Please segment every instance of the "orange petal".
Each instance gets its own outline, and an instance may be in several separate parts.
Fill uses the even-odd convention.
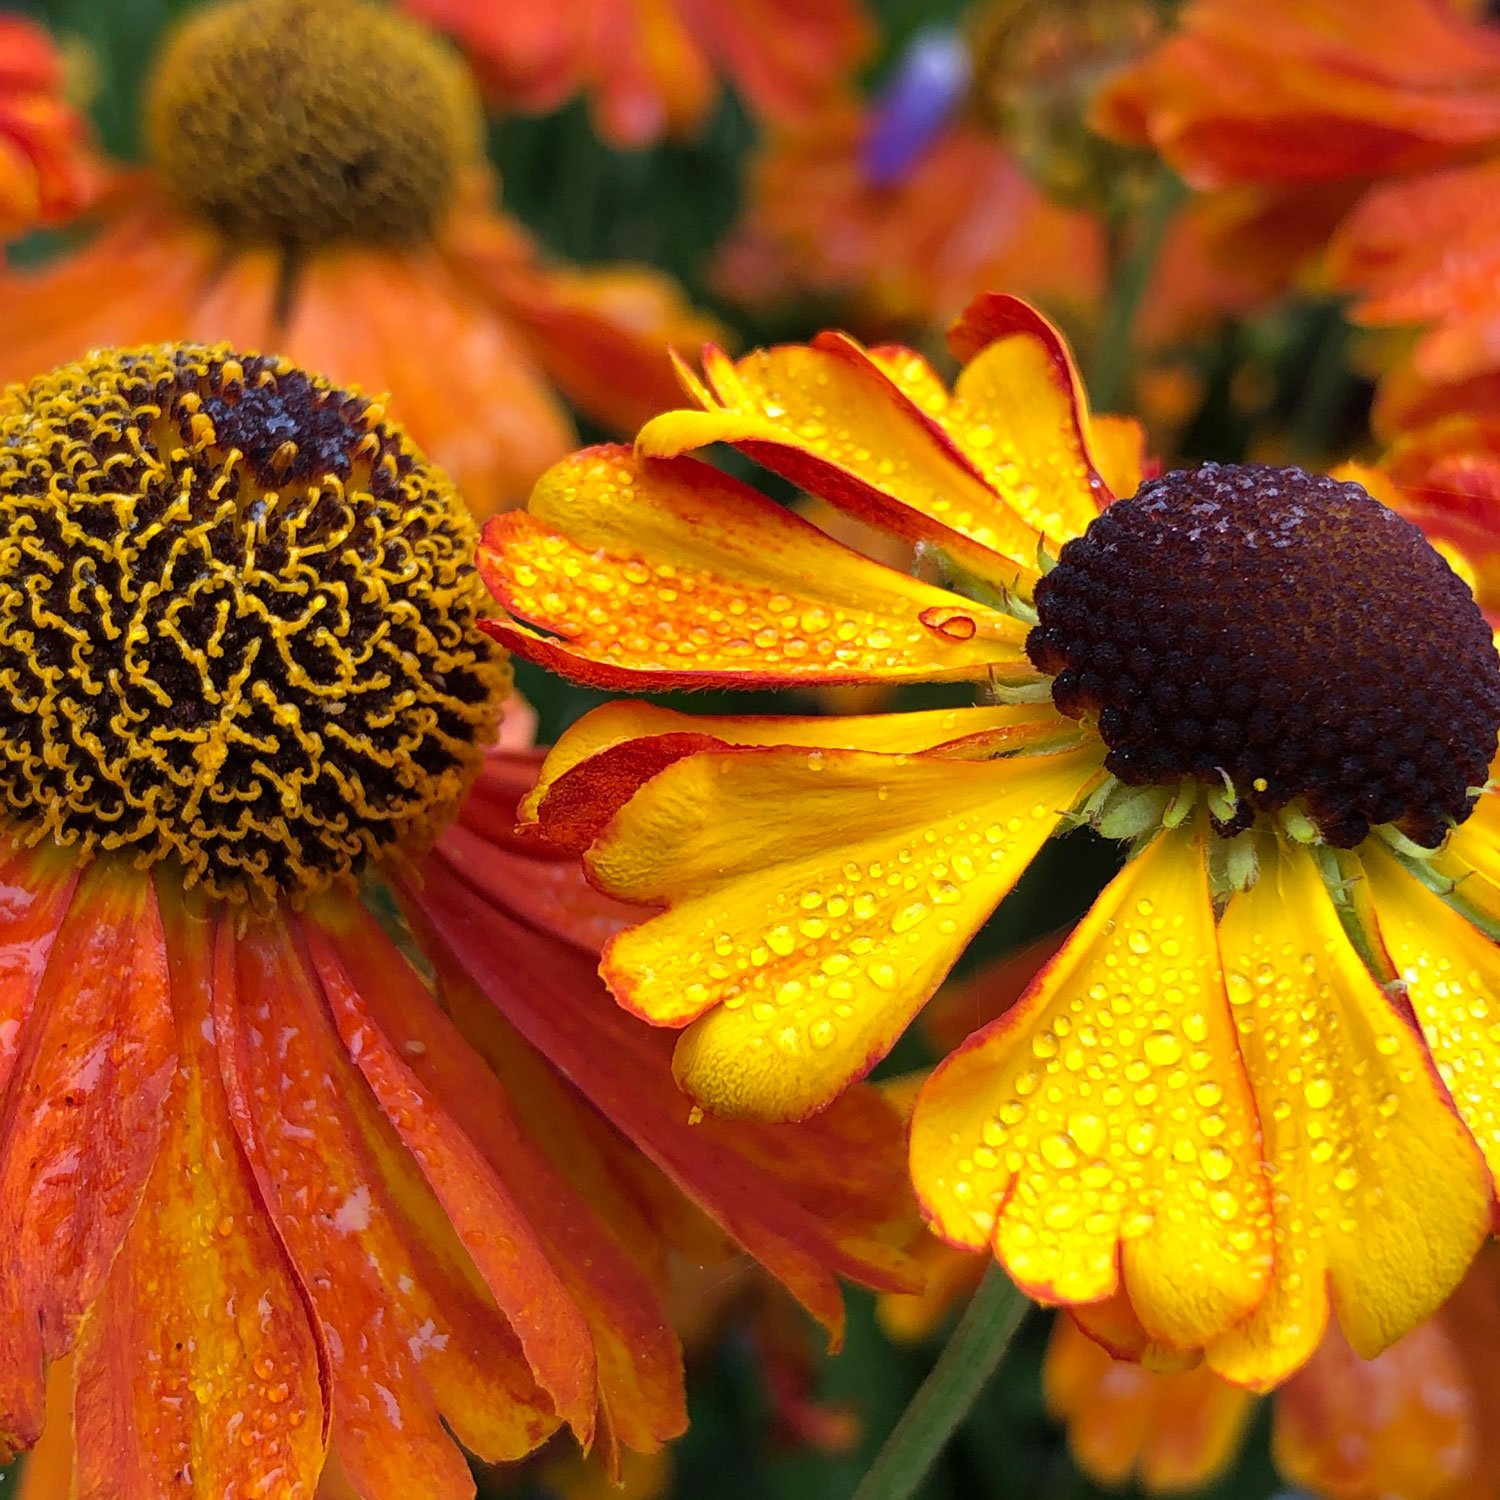
[[[1068,1316],[1057,1317],[1043,1368],[1044,1393],[1049,1412],[1066,1423],[1069,1448],[1080,1468],[1099,1483],[1115,1486],[1135,1475],[1144,1491],[1154,1494],[1201,1489],[1219,1477],[1235,1458],[1255,1405],[1253,1397],[1202,1368],[1164,1375],[1113,1359],[1081,1331]]]
[[[30,850],[6,840],[0,842],[0,1101],[4,1100],[6,1085],[16,1060],[26,1020],[30,1012],[57,933],[71,902],[78,873],[78,862],[70,850]]]
[[[422,1046],[453,1040],[431,1023],[423,1037],[420,1012],[433,1004],[422,982],[373,921],[342,898],[322,903],[300,929],[339,1035],[393,1130],[413,1157],[516,1336],[539,1383],[585,1447],[592,1440],[594,1423],[595,1357],[587,1323],[559,1277],[525,1215],[503,1181],[425,1081],[404,1059],[371,1013],[377,1003],[388,1018],[407,1017],[401,1029]]]
[[[161,1146],[141,1207],[79,1341],[74,1421],[80,1493],[155,1500],[190,1480],[195,1494],[313,1495],[327,1441],[326,1362],[306,1291],[264,1213],[231,1123],[218,1067],[211,1016],[213,923],[185,909],[179,897],[163,894],[178,1059]]]
[[[787,510],[695,459],[643,461],[621,447],[585,450],[551,469],[537,486],[528,512],[499,517],[487,525],[478,563],[491,591],[508,611],[546,634],[509,621],[488,627],[507,646],[583,681],[616,689],[983,678],[994,664],[1021,667],[1025,628],[1019,621],[857,555]]]
[[[569,728],[549,753],[535,788],[520,806],[523,828],[538,827],[548,840],[580,852],[588,847],[637,788],[671,763],[692,753],[729,746],[803,745],[821,749],[861,749],[903,754],[960,746],[965,739],[980,739],[1007,732],[1067,730],[1049,706],[970,708],[835,717],[690,715],[640,702],[615,701],[589,713]]]
[[[1095,467],[1088,441],[1090,422],[1087,400],[1069,348],[1057,329],[1024,301],[1006,295],[988,294],[973,301],[949,332],[949,346],[964,365],[955,384],[952,401],[939,417],[1003,501],[1041,534],[1055,553],[1065,542],[1081,534],[1113,496]]]
[[[1266,1298],[1243,1325],[1207,1347],[1207,1362],[1232,1380],[1264,1389],[1282,1380],[1309,1358],[1327,1324],[1330,1296],[1344,1332],[1361,1356],[1371,1358],[1441,1305],[1466,1271],[1491,1222],[1491,1189],[1482,1157],[1450,1101],[1408,1016],[1397,1012],[1350,942],[1311,853],[1282,849],[1263,862],[1254,888],[1232,897],[1220,923],[1220,946],[1241,1048],[1263,1120],[1265,1159],[1272,1173],[1275,1267]]]
[[[596,1350],[599,1398],[614,1435],[637,1448],[653,1448],[685,1427],[680,1352],[653,1290],[614,1239],[525,1135],[498,1081],[449,1023],[367,913],[326,911],[313,951],[325,948],[322,970],[335,955],[368,1013],[357,1061],[370,1080],[370,1057],[386,1052],[382,1067],[409,1069],[408,1094],[425,1093],[429,1115],[443,1125],[448,1144],[416,1152],[435,1188],[434,1159],[472,1141],[515,1206],[449,1206],[455,1224],[471,1226],[463,1237],[545,1384],[558,1387],[553,1398],[586,1432],[592,1423]],[[472,1170],[463,1178],[476,1205],[495,1198]],[[523,1247],[534,1238],[546,1259],[528,1268]],[[571,1302],[561,1310],[549,1284],[554,1279],[564,1285]],[[496,1262],[496,1249],[507,1250],[521,1263],[510,1271]],[[580,1318],[585,1344],[580,1348],[572,1320]],[[587,1389],[571,1390],[585,1376]]]
[[[83,875],[51,949],[0,1112],[0,1376],[0,1436],[34,1442],[41,1423],[43,1362],[66,1352],[106,1276],[140,1203],[164,1129],[163,1108],[173,1075],[174,1043],[161,922],[150,880],[130,866],[100,859]]]
[[[1500,993],[1500,948],[1388,856],[1368,846],[1360,854],[1381,938],[1438,1069],[1458,1111],[1485,1154],[1492,1178],[1500,1183]],[[1450,845],[1456,855],[1476,847],[1472,819],[1453,834]],[[1472,893],[1473,881],[1465,881],[1458,891]]]
[[[1420,1325],[1372,1361],[1359,1358],[1335,1329],[1330,1331],[1307,1364],[1276,1394],[1272,1457],[1285,1479],[1312,1494],[1342,1497],[1400,1496],[1404,1500],[1432,1500],[1452,1494],[1452,1486],[1470,1472],[1479,1436],[1471,1384],[1461,1358],[1437,1320]]]
[[[490,1461],[519,1458],[543,1442],[557,1424],[505,1320],[490,1301],[471,1259],[341,1045],[316,980],[280,922],[255,923],[239,939],[221,929],[214,993],[215,1030],[230,1108],[272,1220],[297,1265],[306,1269],[311,1296],[331,1352],[333,1433],[344,1467],[360,1492],[377,1500],[420,1494],[441,1499],[473,1495],[469,1470],[439,1417],[468,1448]]]
[[[678,1043],[674,1068],[682,1087],[717,1115],[794,1120],[815,1112],[882,1058],[1067,812],[1100,773],[1094,748],[982,762],[853,751],[771,747],[707,752],[677,761],[650,781],[618,812],[588,855],[591,876],[608,894],[669,909],[610,940],[600,969],[621,1004],[659,1025],[695,1024]]]
[[[492,309],[460,285],[436,252],[401,254],[394,251],[344,251],[313,256],[300,272],[282,347],[292,358],[339,381],[360,385],[372,395],[389,391],[393,412],[431,459],[451,473],[462,496],[477,517],[522,501],[537,475],[576,444],[571,424],[530,355]],[[435,378],[430,351],[440,348],[449,369],[462,372],[462,384]]]
[[[1191,1349],[1253,1309],[1264,1289],[1270,1257],[1267,1193],[1259,1162],[1259,1130],[1235,1042],[1218,966],[1202,836],[1184,832],[1160,836],[1109,885],[1061,951],[1018,1003],[937,1067],[917,1103],[910,1142],[913,1181],[934,1228],[957,1245],[990,1245],[1024,1291],[1048,1304],[1102,1302],[1123,1285],[1151,1336]]]
[[[6,309],[7,334],[0,352],[0,385],[31,378],[75,358],[88,349],[112,344],[135,345],[183,336],[193,309],[211,283],[222,249],[211,235],[187,229],[162,204],[153,190],[143,184],[130,194],[136,202],[87,247],[68,252],[38,270],[0,272],[0,296]]]
[[[704,412],[675,411],[654,419],[639,433],[638,449],[651,456],[673,456],[720,441],[731,443],[773,471],[862,520],[914,542],[932,542],[1000,586],[1028,589],[1036,576],[1039,533],[997,493],[946,430],[923,410],[869,353],[845,334],[823,333],[809,346],[791,345],[757,351],[734,363],[710,345],[703,357],[709,391],[699,386]]]
[[[72,1481],[74,1465],[73,1401],[74,1395],[73,1358],[71,1354],[54,1360],[48,1370],[46,1379],[45,1424],[40,1440],[27,1452],[13,1500],[70,1500],[74,1493]],[[8,1463],[13,1455],[0,1442],[0,1463]]]
[[[900,1156],[900,1120],[874,1093],[854,1090],[816,1121],[794,1128],[690,1118],[690,1103],[673,1087],[670,1070],[671,1037],[636,1022],[612,1004],[585,957],[560,945],[544,946],[477,894],[440,858],[423,865],[421,889],[406,887],[404,899],[431,940],[428,944],[447,990],[469,982],[612,1124],[790,1290],[838,1338],[844,1316],[836,1277],[842,1275],[880,1289],[911,1290],[911,1264],[886,1241],[904,1215],[905,1185]]]

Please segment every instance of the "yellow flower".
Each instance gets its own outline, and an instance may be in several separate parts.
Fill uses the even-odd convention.
[[[522,1458],[563,1427],[617,1472],[622,1447],[652,1454],[686,1424],[680,1350],[662,1308],[668,1246],[710,1256],[721,1239],[743,1245],[838,1338],[841,1274],[910,1286],[905,1260],[885,1240],[905,1198],[897,1118],[867,1090],[812,1132],[711,1121],[687,1130],[690,1104],[670,1087],[669,1043],[614,1008],[593,972],[600,941],[621,923],[563,850],[511,840],[516,803],[537,769],[531,754],[491,746],[511,677],[507,656],[477,625],[488,601],[472,561],[477,530],[449,480],[373,402],[281,360],[214,345],[99,351],[0,399],[0,1463],[41,1440],[30,1495],[311,1496],[326,1465],[368,1500],[473,1495],[466,1449],[489,1463]]]
[[[1372,1355],[1432,1311],[1458,1282],[1489,1227],[1500,1127],[1492,1101],[1500,1067],[1500,954],[1491,941],[1500,890],[1500,807],[1482,795],[1500,724],[1500,679],[1489,631],[1466,588],[1416,529],[1354,485],[1289,469],[1208,465],[1142,483],[1137,429],[1088,412],[1068,350],[1046,321],[1015,299],[989,295],[969,308],[950,340],[963,367],[951,392],[918,355],[829,334],[732,363],[712,348],[689,387],[702,410],[656,418],[631,449],[589,449],[544,476],[528,510],[489,523],[479,565],[510,618],[485,625],[514,649],[600,687],[670,688],[924,681],[971,684],[974,705],[849,719],[703,718],[629,702],[598,709],[561,740],[527,811],[542,831],[583,850],[600,889],[657,911],[607,946],[602,971],[623,1006],[663,1026],[685,1027],[674,1060],[679,1083],[711,1112],[765,1118],[802,1118],[824,1107],[886,1052],[1048,839],[1082,822],[1127,843],[1131,857],[1017,1005],[935,1069],[912,1118],[911,1173],[930,1222],[954,1244],[991,1247],[1021,1287],[1041,1302],[1088,1305],[1119,1346],[1203,1351],[1208,1366],[1243,1384],[1272,1385],[1311,1355],[1334,1307],[1354,1348]],[[860,557],[702,461],[683,454],[723,441],[828,501],[917,543],[944,583],[903,575]]]

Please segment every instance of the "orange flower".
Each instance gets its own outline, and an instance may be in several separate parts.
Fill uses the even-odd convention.
[[[738,1243],[839,1339],[841,1274],[884,1287],[910,1283],[907,1261],[884,1241],[904,1202],[897,1117],[868,1090],[808,1131],[701,1121],[670,1085],[670,1039],[624,1017],[596,980],[597,951],[622,914],[585,885],[573,855],[511,834],[536,758],[490,742],[510,680],[508,661],[476,624],[485,596],[473,565],[474,526],[452,487],[375,403],[265,356],[169,345],[101,353],[10,392],[0,410],[0,970],[0,1450],[44,1443],[32,1485],[121,1497],[312,1494],[327,1458],[364,1499],[473,1494],[460,1444],[487,1462],[520,1458],[563,1425],[614,1468],[622,1447],[650,1454],[685,1425],[680,1351],[662,1310],[666,1253],[674,1246],[701,1258]]]
[[[1360,1360],[1337,1332],[1330,1332],[1306,1366],[1275,1394],[1272,1452],[1286,1482],[1327,1500],[1376,1500],[1397,1494],[1405,1500],[1481,1500],[1500,1484],[1500,1384],[1496,1381],[1500,1328],[1500,1261],[1492,1248],[1481,1255],[1462,1286],[1440,1312],[1371,1361]],[[1198,1489],[1212,1483],[1234,1460],[1255,1400],[1203,1367],[1163,1374],[1113,1359],[1066,1317],[1057,1318],[1043,1373],[1048,1408],[1066,1426],[1070,1449],[1079,1466],[1100,1484],[1117,1485],[1133,1478],[1151,1494]]]
[[[85,124],[65,98],[63,63],[47,33],[30,21],[16,15],[0,15],[0,239],[15,237],[37,226],[59,223],[71,217],[92,198],[98,188],[98,168],[89,145]]]
[[[688,386],[699,408],[655,418],[631,449],[588,449],[543,477],[529,507],[488,524],[479,566],[508,617],[485,626],[524,655],[606,689],[940,682],[972,685],[973,706],[836,719],[695,717],[633,702],[599,708],[562,737],[525,809],[528,822],[580,850],[599,889],[652,910],[606,946],[602,971],[623,1006],[680,1035],[676,1077],[704,1107],[734,1117],[789,1119],[815,1114],[884,1056],[1051,835],[1085,820],[1133,854],[1015,1008],[944,1059],[913,1113],[910,1167],[927,1218],[951,1243],[990,1250],[1037,1301],[1100,1309],[1128,1340],[1194,1355],[1241,1384],[1271,1386],[1307,1360],[1334,1311],[1356,1350],[1375,1354],[1434,1310],[1458,1283],[1492,1222],[1500,1054],[1483,1018],[1500,1002],[1498,799],[1479,795],[1496,752],[1500,683],[1491,635],[1469,591],[1416,529],[1353,485],[1294,469],[1209,465],[1142,483],[1139,429],[1089,412],[1066,344],[1033,309],[996,294],[977,300],[950,335],[961,369],[951,391],[912,350],[866,349],[840,333],[731,360],[712,348]],[[861,557],[696,457],[723,442],[829,502],[918,544],[936,583]]]
[[[1102,233],[1091,215],[1050,204],[996,137],[977,126],[959,122],[941,133],[916,166],[889,183],[873,179],[864,155],[871,115],[854,101],[843,98],[798,128],[780,132],[753,163],[748,210],[721,257],[716,279],[725,295],[754,306],[775,306],[800,296],[836,300],[865,329],[941,326],[986,285],[1009,285],[1045,301],[1078,307],[1092,305],[1103,275]]]
[[[150,86],[147,118],[153,166],[119,178],[98,206],[103,230],[87,247],[38,272],[0,277],[8,317],[0,380],[20,379],[98,345],[181,338],[228,339],[246,348],[276,347],[335,378],[391,393],[397,412],[429,455],[453,474],[470,506],[481,514],[520,500],[538,473],[576,443],[572,423],[551,382],[606,425],[628,427],[673,400],[667,342],[698,339],[710,325],[693,315],[667,280],[645,269],[570,270],[546,265],[520,228],[497,212],[481,149],[481,120],[470,80],[457,60],[417,25],[365,0],[233,0],[190,15],[167,45]]]
[[[405,8],[453,35],[466,50],[485,89],[506,109],[549,111],[580,92],[589,93],[599,133],[618,147],[639,147],[664,136],[689,136],[702,126],[717,97],[720,77],[732,85],[756,115],[780,123],[806,114],[863,56],[871,35],[859,0],[569,0],[540,6],[496,5],[490,0],[400,0]]]
[[[1464,399],[1431,390],[1500,376],[1500,222],[1492,208],[1500,170],[1500,31],[1436,0],[1195,0],[1183,14],[1181,32],[1117,81],[1101,102],[1098,122],[1115,137],[1155,146],[1196,188],[1253,190],[1273,201],[1302,204],[1318,243],[1333,234],[1325,269],[1335,285],[1359,294],[1353,316],[1368,324],[1423,326],[1399,400],[1386,396],[1387,425],[1403,421],[1390,410]]]

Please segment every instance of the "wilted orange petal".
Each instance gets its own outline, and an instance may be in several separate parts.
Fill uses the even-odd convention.
[[[673,456],[723,440],[800,486],[865,521],[913,542],[933,542],[999,585],[1028,587],[1035,576],[1040,534],[996,492],[947,431],[921,408],[860,345],[844,334],[823,333],[810,346],[792,345],[757,351],[734,363],[711,346],[703,356],[710,391],[704,412],[675,411],[654,419],[640,433],[637,446],[648,456]]]
[[[334,1438],[349,1476],[371,1500],[397,1500],[409,1494],[468,1498],[473,1492],[468,1467],[438,1417],[442,1416],[465,1445],[489,1460],[514,1459],[534,1449],[557,1425],[507,1325],[489,1300],[471,1260],[343,1049],[312,974],[280,924],[259,923],[237,940],[222,932],[215,981],[215,1029],[230,1106],[273,1220],[297,1264],[308,1269],[309,1289],[332,1353]]]
[[[1346,935],[1312,854],[1292,849],[1263,862],[1256,885],[1232,897],[1220,923],[1220,946],[1241,1049],[1261,1113],[1265,1159],[1273,1170],[1275,1268],[1265,1300],[1242,1326],[1208,1346],[1205,1357],[1214,1368],[1240,1383],[1265,1389],[1285,1378],[1311,1355],[1327,1324],[1330,1295],[1345,1335],[1369,1359],[1441,1305],[1462,1277],[1489,1228],[1493,1199],[1482,1156],[1444,1091],[1416,1030],[1376,983]],[[1372,882],[1371,895],[1382,909],[1387,896]]]
[[[1123,1283],[1151,1335],[1182,1347],[1196,1347],[1247,1313],[1262,1295],[1270,1259],[1267,1193],[1259,1162],[1259,1131],[1222,989],[1201,835],[1164,833],[1114,880],[1020,1002],[937,1067],[917,1103],[910,1142],[913,1182],[935,1229],[958,1245],[993,1245],[997,1256],[1028,1294],[1048,1304],[1102,1302]]]
[[[1387,1495],[1409,1500],[1436,1500],[1470,1470],[1479,1437],[1471,1385],[1461,1359],[1438,1319],[1418,1326],[1374,1360],[1361,1360],[1335,1329],[1330,1331],[1306,1365],[1276,1394],[1272,1457],[1285,1479],[1314,1494],[1346,1500],[1376,1500]]]
[[[189,1481],[197,1494],[308,1497],[315,1489],[327,1438],[325,1359],[305,1289],[265,1216],[229,1116],[218,1066],[211,1015],[213,924],[168,892],[163,901],[178,1059],[161,1146],[141,1207],[78,1343],[75,1415],[79,1492],[122,1500],[156,1500]]]
[[[1021,668],[1024,627],[1018,621],[858,555],[783,508],[696,459],[641,460],[620,446],[585,450],[551,469],[534,491],[529,511],[496,518],[486,527],[478,564],[492,593],[510,613],[537,627],[499,620],[487,628],[510,647],[582,681],[618,689],[983,678],[994,664]]]
[[[100,859],[81,879],[51,950],[20,1045],[0,1117],[0,1437],[34,1442],[42,1418],[43,1364],[71,1348],[80,1321],[96,1297],[134,1216],[153,1166],[164,1126],[163,1107],[174,1071],[174,1040],[162,929],[151,881],[136,869]]]
[[[822,749],[863,749],[904,755],[948,746],[957,750],[968,737],[979,739],[1011,731],[1022,734],[1063,728],[1063,722],[1048,705],[955,709],[835,717],[690,715],[640,702],[615,701],[589,713],[568,728],[549,754],[535,788],[520,806],[523,827],[538,827],[548,840],[581,852],[590,846],[617,811],[644,782],[683,756],[727,746],[801,745]]]
[[[905,1199],[898,1117],[871,1090],[853,1090],[818,1119],[794,1129],[691,1117],[690,1103],[673,1086],[670,1069],[671,1038],[621,1013],[598,984],[588,987],[592,964],[571,950],[542,948],[504,914],[487,903],[439,858],[424,864],[422,887],[404,892],[410,908],[419,914],[446,986],[469,981],[626,1137],[790,1290],[836,1339],[844,1326],[839,1274],[880,1289],[912,1290],[911,1263],[887,1243]]]
[[[704,753],[676,762],[645,785],[617,814],[587,856],[594,881],[614,896],[669,908],[610,941],[601,970],[621,1004],[661,1026],[698,1021],[678,1042],[674,1071],[686,1090],[716,1114],[763,1119],[800,1119],[822,1107],[885,1054],[1073,804],[1101,773],[1093,748],[986,761],[954,761],[843,750],[752,748]],[[760,815],[767,806],[778,809],[773,823]]]

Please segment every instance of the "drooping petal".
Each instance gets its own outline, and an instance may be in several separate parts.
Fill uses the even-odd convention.
[[[278,922],[259,922],[238,937],[221,928],[214,983],[214,1025],[230,1110],[273,1222],[297,1265],[306,1269],[309,1290],[332,1355],[333,1437],[345,1468],[361,1493],[379,1500],[418,1493],[443,1500],[473,1495],[469,1471],[443,1424],[473,1451],[490,1461],[519,1458],[539,1445],[558,1424],[505,1320],[486,1294],[477,1270],[419,1172],[344,1051],[316,980],[286,929]]]
[[[1112,497],[1094,463],[1089,446],[1090,421],[1086,396],[1066,342],[1056,328],[1026,303],[1008,295],[988,294],[974,300],[949,332],[949,345],[964,365],[942,419],[998,495],[1044,537],[1053,550],[1082,533]]]
[[[162,927],[150,880],[134,868],[101,859],[81,879],[49,954],[0,1113],[0,1440],[35,1441],[42,1417],[44,1362],[66,1353],[106,1277],[137,1209],[157,1155],[175,1058]]]
[[[1276,1393],[1272,1451],[1278,1471],[1291,1483],[1312,1494],[1336,1496],[1401,1496],[1403,1500],[1438,1500],[1469,1473],[1479,1436],[1472,1390],[1464,1365],[1438,1319],[1419,1325],[1372,1361],[1359,1358],[1338,1331],[1331,1328],[1307,1364]]]
[[[66,851],[30,851],[6,841],[0,844],[0,1100],[4,1100],[6,1087],[51,949],[72,898],[78,871],[77,861]]]
[[[297,362],[373,393],[390,392],[392,411],[430,458],[450,472],[470,509],[481,518],[502,507],[521,503],[535,478],[576,444],[571,421],[550,390],[546,378],[517,338],[478,296],[461,285],[435,251],[334,250],[312,257],[299,273],[289,318],[279,346]],[[434,349],[464,376],[464,398],[432,376],[431,360]]]
[[[837,1340],[844,1325],[838,1275],[881,1289],[912,1290],[911,1265],[888,1241],[899,1230],[905,1193],[898,1117],[870,1090],[853,1090],[817,1120],[795,1128],[698,1118],[670,1080],[671,1037],[642,1025],[612,1004],[585,956],[559,945],[544,946],[466,884],[461,873],[436,857],[423,863],[421,887],[407,886],[404,901],[424,932],[446,994],[467,1008],[464,1028],[489,1053],[482,1029],[475,1028],[476,994],[499,1011],[613,1126],[787,1287]]]
[[[1018,621],[860,556],[793,514],[695,459],[645,460],[619,446],[587,450],[553,467],[538,484],[527,512],[496,518],[486,529],[478,563],[491,592],[520,623],[502,620],[487,627],[510,648],[580,680],[616,689],[983,678],[993,665],[1020,666],[1025,629]]]
[[[582,853],[641,784],[686,755],[727,746],[802,745],[819,749],[869,750],[892,754],[911,754],[1007,732],[1067,730],[1065,723],[1048,705],[1005,706],[830,717],[690,715],[641,702],[615,701],[589,713],[566,730],[547,757],[535,787],[520,806],[523,827],[539,829],[550,842]]]
[[[987,483],[983,474],[952,438],[858,343],[843,334],[823,333],[808,346],[792,345],[757,351],[734,363],[712,346],[703,356],[708,389],[701,388],[704,412],[674,411],[649,422],[637,440],[642,453],[672,457],[719,441],[728,442],[801,487],[866,521],[911,541],[935,544],[998,585],[1028,589],[1035,578],[1040,534]]]
[[[659,1025],[694,1025],[679,1041],[673,1070],[685,1089],[714,1113],[736,1117],[797,1120],[821,1108],[885,1054],[1067,812],[1101,771],[1093,747],[984,762],[775,747],[707,752],[678,761],[648,782],[616,815],[588,855],[592,877],[609,894],[668,909],[611,940],[600,969],[621,1004]]]
[[[1266,1297],[1246,1323],[1207,1346],[1207,1362],[1235,1381],[1264,1389],[1286,1377],[1310,1356],[1327,1326],[1330,1298],[1344,1333],[1359,1354],[1370,1359],[1440,1306],[1462,1277],[1490,1225],[1493,1198],[1482,1156],[1449,1099],[1414,1027],[1373,979],[1346,934],[1311,853],[1286,849],[1262,860],[1259,881],[1231,899],[1220,924],[1220,947],[1240,1045],[1262,1118],[1265,1160],[1272,1174],[1275,1267]]]
[[[1381,938],[1439,1071],[1457,1109],[1487,1159],[1492,1178],[1500,1183],[1500,949],[1461,915],[1388,856],[1368,845],[1360,854]],[[1468,823],[1453,835],[1454,851],[1475,847]],[[1392,1122],[1404,1134],[1405,1109]],[[1472,882],[1464,882],[1459,892],[1472,891]]]
[[[314,1495],[327,1441],[326,1360],[305,1289],[268,1220],[230,1120],[214,1043],[211,1000],[214,923],[164,891],[163,903],[178,1059],[160,1151],[137,1216],[78,1342],[74,1415],[79,1492],[119,1500],[155,1500],[186,1484],[201,1495],[274,1494],[293,1500]]]
[[[1194,1348],[1250,1312],[1262,1294],[1270,1267],[1270,1227],[1255,1111],[1238,1054],[1218,964],[1201,834],[1163,834],[1110,884],[1068,942],[1018,1003],[937,1067],[918,1100],[912,1126],[911,1165],[918,1196],[937,1231],[958,1245],[989,1245],[1024,1290],[1044,1303],[1100,1303],[1123,1285],[1148,1332],[1179,1347]]]
[[[1202,1367],[1165,1375],[1113,1359],[1063,1314],[1055,1322],[1043,1369],[1044,1395],[1050,1414],[1066,1423],[1068,1446],[1081,1470],[1100,1483],[1115,1487],[1134,1476],[1148,1494],[1199,1490],[1213,1482],[1234,1460],[1254,1409],[1254,1398]]]
[[[387,1016],[406,1015],[404,1028],[421,1048],[450,1039],[433,1023],[422,1036],[422,1010],[433,1008],[422,982],[372,920],[341,899],[324,903],[300,928],[312,965],[344,1046],[397,1136],[415,1160],[517,1338],[540,1385],[585,1446],[591,1441],[594,1422],[594,1351],[587,1324],[508,1187],[422,1077],[403,1058],[371,1012],[382,1001]]]
[[[679,1353],[656,1294],[597,1218],[526,1137],[499,1082],[436,1007],[430,995],[370,917],[343,904],[325,903],[315,922],[304,926],[328,994],[341,1018],[346,1045],[446,1207],[558,1409],[586,1434],[592,1429],[596,1392],[616,1436],[636,1448],[653,1448],[685,1426]],[[489,1169],[487,1176],[463,1154],[475,1154]]]

